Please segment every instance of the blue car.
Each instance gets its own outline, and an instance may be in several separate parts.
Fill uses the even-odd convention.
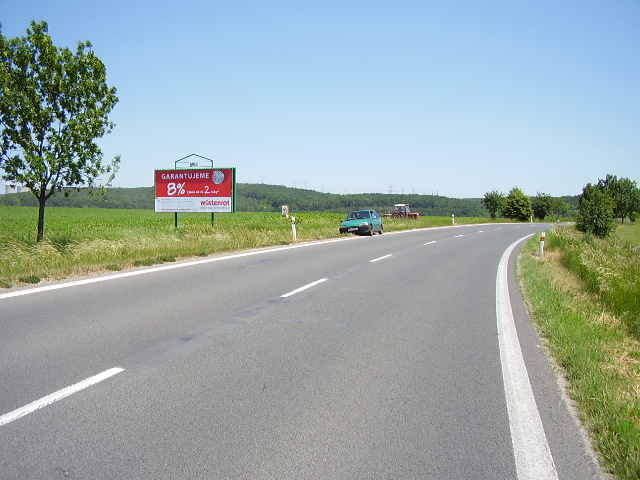
[[[382,235],[383,231],[383,225],[381,216],[374,210],[359,210],[355,211],[349,212],[345,220],[340,225],[339,230],[341,234],[346,233],[350,233],[373,236],[377,232]]]

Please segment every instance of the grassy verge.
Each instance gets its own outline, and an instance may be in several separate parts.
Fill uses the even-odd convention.
[[[570,393],[591,436],[594,446],[601,457],[603,467],[620,479],[640,479],[640,340],[638,324],[640,320],[640,246],[637,240],[640,236],[640,225],[619,227],[612,239],[604,240],[585,237],[570,227],[562,227],[548,234],[543,260],[537,254],[539,244],[535,238],[528,242],[522,252],[520,265],[532,316],[558,365],[563,369],[569,382]]]
[[[293,241],[291,221],[276,213],[251,213],[217,214],[212,226],[210,214],[179,214],[177,229],[174,225],[174,215],[146,210],[51,208],[46,211],[45,242],[35,243],[37,209],[30,207],[0,207],[0,289],[47,280],[56,280],[109,270],[120,270],[131,267],[149,265],[186,258],[209,255],[251,248],[288,244]],[[345,214],[323,213],[304,213],[296,215],[297,242],[338,237],[338,226]],[[399,219],[384,219],[385,231],[451,225],[451,217],[423,217],[417,220]],[[488,222],[489,218],[456,218],[456,224]]]

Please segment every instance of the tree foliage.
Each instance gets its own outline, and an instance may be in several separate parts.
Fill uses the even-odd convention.
[[[489,213],[491,218],[494,219],[496,218],[498,213],[502,210],[505,198],[503,193],[496,190],[492,190],[494,191],[485,193],[484,197],[482,202]]]
[[[570,205],[565,201],[562,198],[554,197],[548,194],[538,192],[535,197],[531,198],[531,206],[534,217],[540,220],[543,220],[549,216],[561,217],[567,214],[570,209]]]
[[[533,214],[530,198],[524,194],[522,190],[517,187],[513,187],[509,192],[504,201],[501,211],[502,215],[506,218],[518,220],[523,222],[529,220]]]
[[[624,223],[624,219],[627,217],[634,221],[640,209],[640,191],[637,186],[635,181],[633,181],[628,178],[622,178],[618,179],[616,175],[607,174],[604,180],[600,179],[598,183],[607,191],[615,203],[614,208],[614,215]]]
[[[571,209],[571,206],[569,202],[560,197],[552,197],[552,204],[550,213],[554,215],[558,218],[568,215]]]
[[[597,236],[601,238],[605,238],[609,236],[614,227],[614,216],[615,202],[606,187],[600,183],[593,185],[589,183],[583,189],[582,195],[580,197],[578,213],[576,219],[576,228],[580,231]]]
[[[531,205],[534,217],[538,219],[543,220],[549,215],[550,215],[553,207],[553,198],[548,194],[538,192],[536,196],[531,199]]]
[[[108,184],[119,167],[119,156],[108,163],[103,162],[103,155],[95,140],[110,132],[115,125],[108,120],[108,115],[117,102],[116,89],[107,85],[105,66],[92,51],[90,42],[79,42],[75,53],[68,49],[54,46],[49,35],[46,22],[32,22],[25,37],[9,39],[0,34],[0,168],[4,171],[2,178],[10,184],[20,184],[28,187],[38,200],[39,211],[37,239],[42,240],[44,233],[44,215],[46,203],[54,194],[83,186],[94,187],[99,176],[108,173]]]
[[[237,184],[237,202],[238,210],[245,211],[280,211],[281,205],[289,205],[292,212],[328,212],[345,213],[351,210],[363,208],[372,208],[384,214],[393,210],[393,205],[397,203],[410,203],[413,210],[423,215],[438,216],[486,216],[485,212],[478,199],[455,199],[437,195],[369,193],[357,194],[341,194],[325,193],[312,190],[265,184]]]

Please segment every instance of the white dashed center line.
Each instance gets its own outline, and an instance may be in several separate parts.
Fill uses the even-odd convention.
[[[307,289],[319,284],[328,280],[327,278],[323,278],[321,279],[316,281],[308,284],[292,291],[288,293],[281,295],[281,298],[286,298],[293,295],[301,292]]]
[[[119,367],[114,367],[99,374],[67,387],[60,390],[4,415],[0,416],[0,426],[5,425],[15,420],[64,398],[80,391],[90,386],[98,383],[125,370]]]
[[[393,254],[388,254],[381,257],[376,258],[372,260],[370,260],[370,263],[376,262],[383,259],[390,257]]]

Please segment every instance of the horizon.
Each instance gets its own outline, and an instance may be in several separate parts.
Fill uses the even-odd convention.
[[[394,192],[396,193],[382,192],[356,192],[341,193],[325,192],[308,188],[285,186],[287,185],[249,182],[237,182],[237,185],[245,184],[248,185],[263,185],[271,187],[277,187],[307,191],[311,191],[316,193],[334,195],[383,195],[400,196],[404,195],[409,196],[431,196],[461,200],[475,200],[484,198],[484,195],[477,197],[454,197],[438,194],[440,193],[417,193],[419,192],[406,193]],[[154,189],[153,185],[149,186],[125,187],[111,186],[107,188],[107,192],[111,189],[141,189],[139,188]],[[4,188],[1,188],[0,194],[29,193],[29,190],[18,192],[7,192],[8,185],[0,179],[0,187],[4,184]],[[554,196],[556,198],[568,198],[579,197],[582,192],[577,194],[573,194]],[[538,195],[529,195],[525,193],[530,199]],[[510,192],[500,192],[505,196]],[[88,187],[81,187],[82,190]]]

